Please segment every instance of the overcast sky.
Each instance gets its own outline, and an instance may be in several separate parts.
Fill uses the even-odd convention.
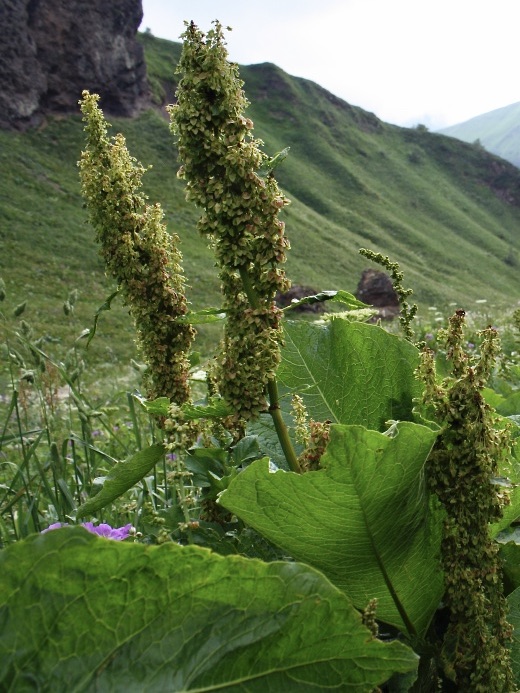
[[[520,0],[255,0],[143,0],[144,17],[141,29],[149,28],[155,36],[178,41],[186,20],[193,20],[204,31],[209,29],[214,18],[234,30],[226,35],[230,60],[243,64],[273,62],[290,74],[311,79],[351,104],[373,112],[384,121],[406,126],[422,123],[433,129],[459,123],[486,112],[520,101],[519,56],[520,17]]]

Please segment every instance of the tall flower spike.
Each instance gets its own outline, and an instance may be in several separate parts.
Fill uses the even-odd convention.
[[[273,378],[280,359],[281,329],[281,313],[274,303],[275,292],[287,290],[289,284],[281,267],[289,244],[284,234],[284,224],[278,218],[279,211],[289,202],[279,189],[271,171],[265,178],[257,174],[268,159],[260,149],[261,142],[252,138],[253,122],[242,114],[248,104],[238,74],[238,66],[228,62],[221,24],[214,22],[214,28],[205,35],[191,22],[184,34],[184,47],[179,66],[182,76],[177,93],[178,103],[170,108],[172,130],[178,137],[179,158],[183,162],[178,175],[187,181],[186,196],[204,210],[197,227],[212,242],[216,255],[227,318],[222,354],[217,363],[215,375],[220,392],[242,418],[249,419],[266,410],[266,387]]]
[[[442,431],[427,462],[428,483],[446,511],[441,552],[441,561],[445,576],[445,604],[451,613],[441,656],[445,677],[455,682],[458,691],[494,691],[498,693],[508,693],[513,689],[509,645],[511,628],[506,619],[507,603],[504,597],[500,577],[501,568],[497,545],[490,536],[489,525],[502,516],[502,509],[509,499],[492,481],[500,474],[499,466],[509,460],[511,447],[510,431],[498,422],[482,394],[499,349],[497,333],[492,327],[484,331],[480,358],[476,360],[464,353],[464,311],[458,310],[450,319],[448,328],[439,335],[445,346],[452,373],[439,387],[436,383],[433,353],[425,349],[419,372],[425,383],[424,402],[435,412]]]
[[[90,220],[96,231],[107,270],[116,279],[136,325],[139,346],[148,365],[145,377],[150,397],[166,396],[180,405],[189,399],[188,373],[189,365],[187,354],[195,334],[193,326],[176,321],[188,311],[181,262],[182,256],[175,246],[179,239],[175,234],[169,235],[163,222],[163,213],[159,204],[147,205],[145,196],[139,191],[145,170],[128,152],[124,138],[120,133],[110,140],[107,135],[108,124],[97,104],[100,96],[84,91],[81,106],[87,134],[87,145],[79,163],[83,194],[89,212]]]

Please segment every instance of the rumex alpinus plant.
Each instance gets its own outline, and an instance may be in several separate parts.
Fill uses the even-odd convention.
[[[513,690],[509,646],[512,630],[506,619],[507,604],[503,595],[501,565],[498,555],[499,546],[491,539],[490,526],[502,517],[504,507],[509,501],[508,492],[500,487],[500,470],[511,464],[510,453],[512,442],[509,426],[500,427],[496,416],[484,398],[482,392],[490,376],[500,349],[497,331],[490,327],[483,331],[480,357],[474,359],[463,350],[465,312],[459,309],[450,319],[448,328],[437,336],[444,343],[448,360],[451,364],[451,375],[438,384],[435,374],[435,362],[431,350],[424,349],[419,371],[425,382],[424,402],[433,407],[442,429],[427,464],[427,475],[430,488],[440,501],[446,513],[443,530],[442,559],[446,588],[444,600],[449,612],[449,622],[440,658],[445,677],[454,682],[460,691],[494,691],[506,693]]]
[[[27,679],[57,689],[115,688],[136,683],[154,690],[282,690],[291,693],[314,690],[363,691],[487,690],[498,693],[514,688],[507,648],[509,634],[496,549],[487,530],[507,527],[520,513],[514,468],[508,466],[509,438],[481,394],[497,348],[492,330],[485,332],[480,360],[471,361],[462,353],[461,315],[455,316],[444,338],[453,367],[452,377],[438,384],[430,355],[421,358],[412,338],[413,309],[402,305],[406,340],[389,334],[379,327],[336,315],[323,324],[284,320],[284,340],[273,294],[287,285],[281,267],[287,245],[278,212],[286,202],[272,175],[274,160],[267,161],[243,113],[246,103],[236,66],[228,63],[219,22],[206,36],[191,23],[185,31],[178,104],[171,111],[188,196],[204,211],[199,227],[215,246],[228,324],[215,371],[220,398],[170,404],[171,392],[144,405],[162,418],[180,453],[190,422],[206,418],[224,421],[234,434],[204,435],[190,449],[185,464],[192,477],[186,523],[196,532],[208,527],[220,538],[211,544],[200,531],[195,538],[223,555],[195,546],[178,546],[166,529],[158,547],[130,539],[111,543],[79,528],[63,527],[20,543],[0,557],[0,595],[6,594],[6,636],[0,639],[1,685],[21,686]],[[155,249],[141,254],[143,202],[135,186],[141,175],[117,137],[110,143],[94,99],[87,122],[91,119],[86,194],[98,234],[118,230],[121,242],[133,252],[106,256],[122,286],[138,277],[141,291],[156,276],[144,267]],[[113,467],[98,492],[78,509],[76,519],[104,508],[139,481],[166,452],[162,442]],[[228,554],[235,551],[258,558],[258,547],[230,541],[246,524],[284,553],[268,554],[268,562]],[[511,472],[509,523],[501,519],[504,498],[498,481]],[[195,319],[182,303],[169,317],[173,331]],[[347,292],[324,292],[311,300],[337,300],[355,306]],[[204,516],[206,499],[227,512],[212,523]],[[385,261],[399,287],[403,279],[397,264],[372,254],[372,259]],[[153,341],[157,317],[136,325]],[[446,634],[438,614],[441,603],[451,612]],[[150,301],[141,311],[162,311],[162,303]],[[290,421],[292,400],[293,431],[284,427],[280,407]],[[509,603],[520,609],[520,590],[515,590]],[[162,393],[160,374],[150,394]],[[302,449],[296,458],[288,433]],[[78,649],[88,638],[89,658]],[[520,561],[509,545],[513,569]],[[178,466],[181,484],[187,469]],[[66,594],[59,576],[67,575]],[[402,304],[410,291],[401,289]],[[279,399],[277,380],[285,390]]]
[[[81,104],[88,137],[87,146],[79,162],[83,193],[107,269],[117,281],[136,324],[138,341],[148,365],[147,378],[150,398],[164,396],[181,405],[190,398],[188,383],[189,365],[187,355],[194,336],[193,326],[176,320],[188,313],[181,263],[181,255],[176,246],[178,238],[167,233],[163,221],[163,213],[159,204],[149,205],[140,190],[141,180],[145,170],[128,152],[124,138],[120,133],[111,140],[107,134],[107,124],[97,104],[99,97],[85,90]]]
[[[221,353],[217,360],[215,374],[219,392],[243,420],[253,418],[267,409],[266,389],[269,393],[271,413],[277,418],[279,408],[275,374],[280,361],[280,345],[282,341],[281,310],[275,306],[275,293],[288,289],[289,283],[282,268],[289,245],[284,233],[284,223],[278,219],[279,212],[288,202],[271,174],[264,177],[258,174],[267,158],[260,148],[261,142],[252,137],[253,122],[242,114],[248,104],[238,74],[238,66],[228,62],[222,28],[218,22],[205,36],[192,22],[183,34],[184,47],[178,69],[182,74],[177,94],[178,103],[170,108],[173,132],[178,136],[179,156],[182,162],[178,175],[187,181],[186,197],[205,211],[198,224],[200,232],[209,237],[215,250],[227,318]],[[291,468],[298,470],[298,462],[283,430],[283,421],[278,416],[277,425],[285,441],[285,453]]]

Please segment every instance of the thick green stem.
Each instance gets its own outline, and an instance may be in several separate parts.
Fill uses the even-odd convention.
[[[288,431],[282,416],[279,404],[279,400],[277,382],[275,376],[268,381],[267,387],[270,405],[269,412],[272,418],[279,441],[290,469],[294,472],[301,473],[301,468],[293,446],[289,437]]]
[[[280,407],[278,390],[276,378],[274,376],[268,380],[267,386],[267,390],[269,401],[269,412],[273,420],[276,432],[285,457],[291,471],[301,474],[301,469],[285,423],[282,416]],[[252,285],[246,268],[240,267],[239,271],[244,291],[252,308],[256,309],[260,307],[260,302],[257,294]]]

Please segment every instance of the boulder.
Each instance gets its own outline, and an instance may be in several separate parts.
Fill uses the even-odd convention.
[[[78,104],[83,88],[100,94],[102,107],[106,113],[117,116],[133,116],[151,104],[150,92],[147,80],[143,49],[136,39],[136,33],[142,19],[142,0],[137,0],[29,0],[1,0],[0,8],[0,128],[23,129],[39,125],[46,114],[66,114],[79,112]]]
[[[359,300],[378,309],[378,315],[374,317],[377,318],[392,320],[399,312],[400,306],[398,296],[393,287],[391,279],[385,272],[373,269],[363,270],[355,295]]]

